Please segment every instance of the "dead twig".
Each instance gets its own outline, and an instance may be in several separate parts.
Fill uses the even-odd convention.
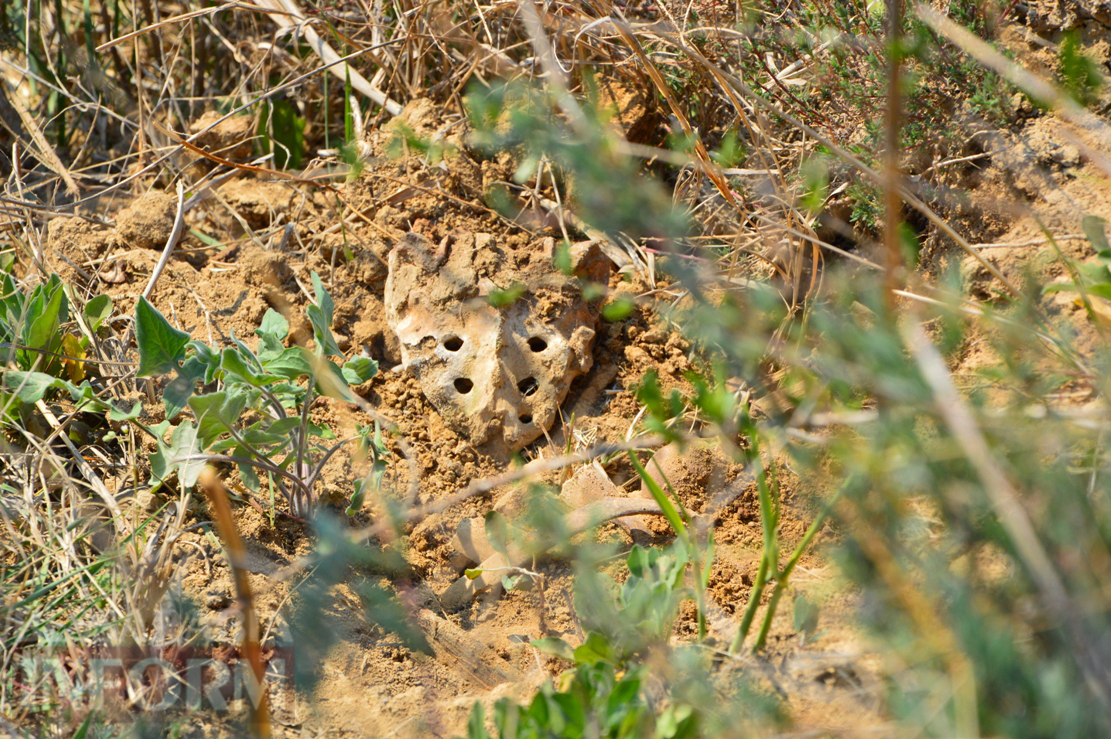
[[[382,107],[392,116],[400,115],[403,106],[390,98],[381,90],[342,60],[340,56],[311,26],[293,0],[259,0],[269,10],[268,14],[281,29],[294,29],[303,35],[320,59],[326,63],[334,76],[345,82],[349,79],[352,87]]]

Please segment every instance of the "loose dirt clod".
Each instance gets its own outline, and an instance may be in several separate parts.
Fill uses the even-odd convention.
[[[140,198],[117,216],[117,232],[122,243],[129,248],[160,249],[164,246],[173,228],[176,208],[175,201],[171,194],[159,191],[153,191]]]
[[[578,282],[557,272],[552,265],[553,239],[547,239],[541,254],[522,254],[500,247],[490,234],[455,234],[436,247],[420,234],[410,233],[391,250],[385,300],[388,324],[400,340],[403,366],[414,370],[423,391],[448,424],[490,455],[505,457],[539,437],[552,426],[572,381],[591,368],[597,310],[583,298]],[[584,245],[571,254],[578,273],[602,273],[607,267],[596,246]]]

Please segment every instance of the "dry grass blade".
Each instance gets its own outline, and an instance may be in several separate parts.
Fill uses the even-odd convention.
[[[296,29],[296,33],[302,33],[316,54],[328,65],[332,74],[342,81],[349,80],[352,87],[385,109],[392,116],[400,115],[403,106],[390,98],[380,89],[369,81],[364,76],[341,59],[340,55],[325,41],[319,35],[305,19],[304,15],[293,0],[258,0],[265,6],[275,11],[269,15],[282,29]]]
[[[46,138],[40,126],[21,101],[18,94],[14,94],[5,78],[2,80],[8,102],[18,115],[25,129],[33,140],[35,147],[31,150],[36,152],[39,159],[62,179],[66,186],[67,192],[73,196],[77,196],[80,191],[74,178]],[[4,62],[8,67],[12,66],[0,57],[0,62]]]
[[[748,85],[736,76],[722,73],[723,78],[736,90],[744,95],[758,106],[782,118],[793,126],[804,132],[877,185],[882,187],[885,181],[884,176],[867,165],[845,148],[757,93]],[[907,187],[906,182],[901,182],[899,189],[900,196],[968,254],[981,264],[1014,296],[1020,295],[1018,288],[1001,273],[999,269],[981,254],[944,219]]]
[[[185,209],[184,184],[182,180],[177,181],[177,198],[178,202],[173,227],[166,244],[142,294],[142,298],[149,299],[154,289],[156,283],[169,261],[170,257],[180,238],[183,230]]]
[[[283,11],[261,7],[252,3],[226,2],[218,6],[204,8],[180,14],[154,23],[123,35],[101,44],[94,49],[99,53],[107,51],[120,44],[179,23],[225,11],[239,9],[256,11],[269,14],[277,14]]]
[[[100,476],[84,458],[80,451],[76,447],[54,414],[41,399],[34,405],[55,431],[57,436],[71,452],[73,461],[89,485],[97,494],[111,513],[113,520],[117,526],[124,526],[127,520],[124,516],[114,495],[108,490]],[[130,533],[122,530],[121,534],[125,535]]]
[[[255,736],[264,739],[270,736],[268,701],[265,680],[265,668],[262,662],[260,647],[260,625],[248,576],[246,550],[235,524],[226,490],[211,467],[206,466],[200,477],[200,483],[213,507],[216,526],[225,545],[230,565],[234,573],[234,580],[243,626],[243,653],[250,665],[259,688],[259,699],[252,707],[252,728]]]
[[[702,166],[720,194],[730,206],[737,207],[737,202],[732,190],[721,174],[721,169],[711,158],[700,135],[691,124],[682,106],[678,102],[657,68],[648,57],[640,43],[623,22],[615,22],[614,24],[622,38],[637,56],[658,90],[668,103],[669,107],[682,127],[685,134],[691,142],[695,153]]]

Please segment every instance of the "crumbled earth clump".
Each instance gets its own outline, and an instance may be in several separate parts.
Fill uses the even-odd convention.
[[[164,247],[172,231],[175,219],[176,205],[173,195],[160,191],[152,191],[137,200],[117,216],[117,233],[122,243],[129,248],[160,249]]]

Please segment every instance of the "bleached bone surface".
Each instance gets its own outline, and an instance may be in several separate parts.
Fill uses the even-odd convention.
[[[551,247],[528,256],[498,246],[488,234],[458,234],[437,247],[418,234],[410,233],[391,250],[385,300],[388,324],[399,338],[403,365],[413,369],[426,396],[450,426],[493,454],[506,454],[520,449],[550,428],[574,378],[590,369],[597,312],[583,299],[577,281],[563,276],[552,267]],[[604,263],[595,247],[587,245],[572,251],[580,269],[604,280]],[[512,289],[515,285],[524,287],[523,295],[506,307],[494,307],[488,298],[492,292]]]

